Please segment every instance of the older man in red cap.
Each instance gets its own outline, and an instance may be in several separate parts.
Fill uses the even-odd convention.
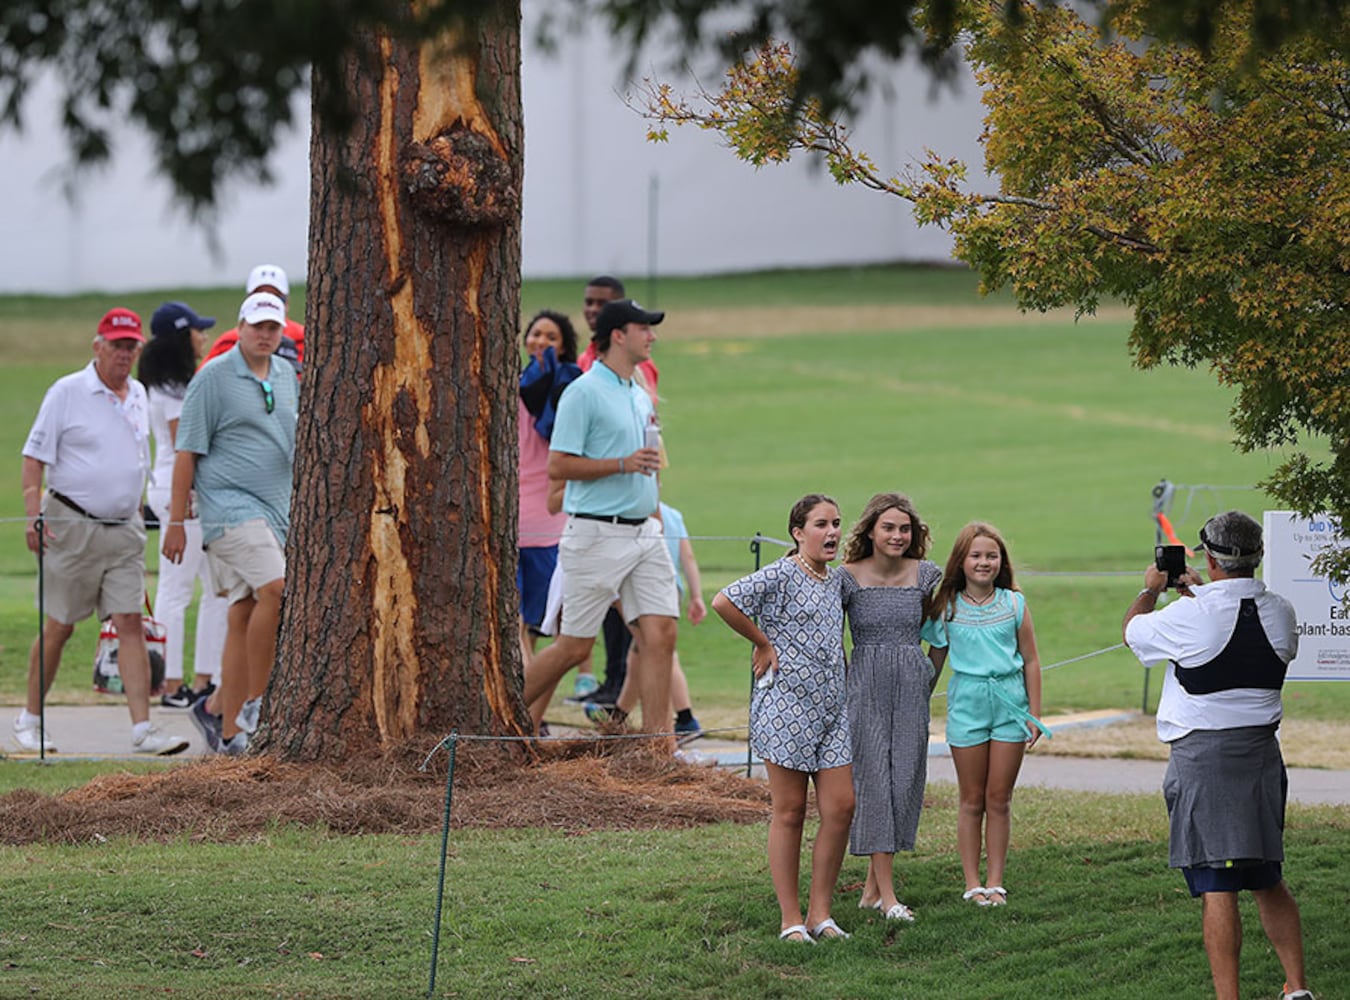
[[[132,720],[131,749],[138,753],[169,755],[187,749],[188,741],[159,731],[149,720],[150,670],[143,630],[145,534],[140,502],[149,465],[147,397],[143,386],[130,376],[145,341],[139,316],[129,309],[114,308],[101,319],[93,343],[94,360],[82,370],[59,379],[48,391],[23,449],[22,486],[27,521],[25,542],[40,559],[39,598],[47,618],[30,652],[26,706],[14,723],[14,740],[23,750],[55,752],[54,741],[40,724],[41,707],[76,623],[93,614],[111,618],[119,637],[119,668]]]

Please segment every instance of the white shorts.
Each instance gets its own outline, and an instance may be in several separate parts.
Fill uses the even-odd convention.
[[[227,598],[231,604],[252,596],[264,585],[285,577],[285,557],[279,542],[265,520],[259,518],[225,529],[224,533],[206,546],[207,566],[216,593]]]
[[[563,572],[563,585],[561,634],[579,638],[594,638],[599,632],[617,590],[626,622],[631,622],[644,615],[679,616],[679,601],[676,577],[658,518],[649,518],[639,525],[624,525],[575,517],[570,518],[559,542],[559,565]]]

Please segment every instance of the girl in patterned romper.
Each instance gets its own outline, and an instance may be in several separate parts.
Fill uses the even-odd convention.
[[[830,906],[845,851],[854,804],[842,637],[843,617],[838,571],[828,566],[838,550],[841,520],[837,504],[825,495],[811,494],[796,502],[789,515],[788,528],[796,547],[783,558],[727,587],[714,598],[713,608],[732,629],[753,643],[752,666],[756,680],[750,708],[751,747],[765,762],[773,805],[768,845],[769,865],[780,910],[780,939],[800,942],[849,937],[830,916]],[[810,892],[805,920],[799,904],[800,851],[809,782],[814,778],[820,825],[813,851]]]
[[[955,542],[941,582],[927,608],[922,637],[930,643],[930,655],[937,670],[950,658],[952,674],[947,691],[947,739],[957,774],[959,801],[957,837],[966,886],[963,898],[982,906],[1006,904],[1007,891],[1002,884],[1010,837],[1011,798],[1025,750],[1036,743],[1045,727],[1037,717],[1041,710],[1041,672],[1032,619],[1021,592],[1016,589],[1006,545],[994,526],[976,521],[963,528]],[[979,876],[982,833],[987,855],[987,876],[983,882]]]

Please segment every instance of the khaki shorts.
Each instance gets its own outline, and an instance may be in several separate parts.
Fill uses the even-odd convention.
[[[207,567],[216,593],[227,598],[231,604],[254,595],[264,585],[285,577],[285,557],[279,542],[265,520],[258,518],[227,529],[206,546]]]
[[[48,495],[43,501],[43,513],[52,519],[44,522],[47,535],[40,569],[38,602],[44,614],[62,624],[72,625],[94,614],[103,619],[113,614],[140,613],[144,605],[144,586],[146,534],[139,516],[123,524],[105,524],[85,517]]]
[[[649,518],[640,525],[623,525],[571,517],[559,541],[559,563],[563,571],[563,589],[561,634],[579,638],[594,638],[599,632],[606,613],[618,592],[626,622],[646,615],[658,615],[679,618],[679,601],[675,575],[658,518]]]

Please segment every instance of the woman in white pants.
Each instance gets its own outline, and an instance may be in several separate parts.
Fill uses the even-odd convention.
[[[207,571],[200,520],[191,514],[184,526],[188,543],[181,563],[172,563],[157,552],[158,576],[153,616],[166,628],[165,689],[161,703],[167,707],[185,708],[214,689],[213,678],[219,667],[225,639],[228,602],[216,594]],[[150,425],[155,447],[155,456],[147,490],[147,501],[162,525],[168,521],[175,438],[183,400],[188,384],[210,344],[206,332],[216,320],[200,316],[181,302],[166,302],[156,310],[151,319],[152,337],[143,350],[137,376],[148,392]],[[203,587],[196,625],[193,686],[184,683],[183,652],[186,611],[192,601],[199,578]]]

